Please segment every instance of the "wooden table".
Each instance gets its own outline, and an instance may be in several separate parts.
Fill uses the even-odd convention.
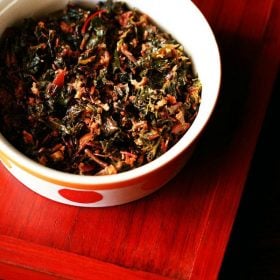
[[[1,164],[0,167],[0,279],[196,279],[216,279],[218,275],[237,210],[256,143],[279,66],[280,54],[280,0],[194,0],[207,18],[215,33],[221,52],[223,67],[223,78],[220,98],[213,117],[202,137],[192,158],[181,173],[164,187],[150,196],[135,202],[117,207],[92,209],[72,207],[56,203],[39,196],[26,188],[9,174]]]

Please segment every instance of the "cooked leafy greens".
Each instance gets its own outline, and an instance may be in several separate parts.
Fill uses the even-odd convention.
[[[155,159],[164,153],[178,141],[190,127],[196,116],[199,108],[202,88],[199,79],[194,75],[192,62],[179,43],[150,20],[148,16],[120,2],[107,1],[98,4],[92,8],[84,8],[68,4],[64,11],[39,20],[27,19],[20,26],[8,28],[0,40],[0,128],[2,133],[12,144],[29,157],[48,167],[75,174],[92,175],[101,175],[114,174],[138,167]]]

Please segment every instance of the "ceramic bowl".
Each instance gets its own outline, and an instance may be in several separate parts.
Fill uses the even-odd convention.
[[[188,131],[173,147],[160,157],[151,162],[136,169],[113,175],[99,176],[86,176],[69,174],[51,169],[41,165],[30,159],[17,150],[0,134],[0,158],[4,166],[21,182],[30,189],[43,196],[55,201],[71,205],[89,207],[100,207],[117,205],[127,203],[145,196],[160,188],[175,176],[182,168],[191,155],[195,143],[213,111],[218,96],[221,73],[219,52],[215,38],[209,25],[199,9],[189,0],[164,1],[154,0],[125,0],[129,5],[147,14],[160,26],[168,32],[184,46],[186,52],[191,56],[195,69],[203,86],[200,109],[196,118]],[[24,0],[10,1],[3,0],[0,4],[0,34],[7,27],[24,18],[48,13],[58,9],[62,9],[68,2],[64,0],[60,1],[53,0],[39,1]],[[90,5],[96,1],[71,1]]]

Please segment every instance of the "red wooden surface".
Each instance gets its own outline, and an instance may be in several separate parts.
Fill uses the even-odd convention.
[[[128,269],[112,264],[107,263],[75,254],[47,247],[42,246],[5,236],[1,236],[0,242],[1,252],[0,272],[2,270],[2,279],[13,279],[18,280],[20,276],[24,276],[21,279],[35,279],[53,279],[62,278],[71,279],[110,279],[112,278],[121,280],[126,279],[141,280],[139,279],[156,280],[163,280],[167,278],[147,272]],[[14,274],[16,270],[17,275]]]
[[[216,279],[218,274],[242,192],[270,95],[279,65],[280,38],[278,34],[280,29],[280,0],[194,0],[209,21],[217,38],[221,53],[223,66],[223,75],[221,93],[215,113],[202,137],[192,158],[182,171],[173,180],[160,190],[146,198],[126,205],[99,209],[77,208],[56,203],[39,196],[18,183],[0,164],[0,279],[158,279],[170,278],[177,279]]]

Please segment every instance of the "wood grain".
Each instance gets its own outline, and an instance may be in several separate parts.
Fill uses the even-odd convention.
[[[29,279],[77,279],[112,279],[121,280],[129,278],[135,280],[163,280],[168,278],[141,271],[131,270],[85,257],[81,257],[75,254],[57,250],[52,248],[42,246],[5,236],[0,236],[0,256],[1,254],[0,270],[4,279],[18,279],[21,275],[25,280],[28,275]]]
[[[99,273],[97,279],[160,279],[164,277],[176,279],[216,279],[220,268],[242,193],[247,174],[264,117],[278,68],[280,43],[278,33],[280,29],[280,2],[276,0],[223,0],[194,0],[196,4],[206,16],[214,31],[220,48],[223,67],[223,77],[220,98],[214,114],[206,130],[200,140],[192,158],[181,172],[173,180],[160,190],[146,198],[121,206],[99,209],[78,208],[56,203],[39,196],[26,188],[0,166],[0,278],[9,279],[54,279],[58,278],[75,279],[92,279],[92,273]],[[76,273],[71,271],[75,266],[80,271]],[[55,260],[59,260],[59,265],[55,265]],[[42,262],[36,255],[42,256]]]

